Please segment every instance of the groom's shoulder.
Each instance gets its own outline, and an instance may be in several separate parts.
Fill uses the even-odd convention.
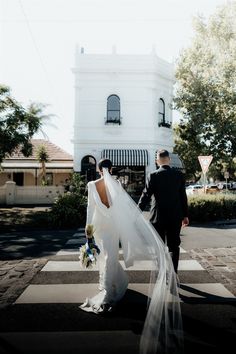
[[[162,171],[164,170],[160,167],[156,168],[158,169],[152,171],[151,174],[151,175],[156,176],[157,175]]]
[[[150,179],[155,178],[157,175],[158,177],[159,171],[159,169],[156,170],[152,171],[149,173],[149,175]]]

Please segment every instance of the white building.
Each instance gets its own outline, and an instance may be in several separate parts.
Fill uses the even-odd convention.
[[[75,114],[74,137],[74,170],[86,174],[89,179],[94,179],[96,174],[96,164],[103,156],[111,159],[115,167],[113,173],[118,175],[123,183],[131,193],[135,190],[139,192],[143,187],[146,174],[155,169],[155,152],[161,147],[173,152],[172,112],[171,107],[174,78],[173,65],[157,57],[154,51],[148,55],[123,55],[117,54],[114,47],[112,54],[85,54],[83,48],[77,48],[76,53],[75,67],[72,71],[75,75]],[[180,160],[173,154],[172,160],[176,167],[180,167]]]

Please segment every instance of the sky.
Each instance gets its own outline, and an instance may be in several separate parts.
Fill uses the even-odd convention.
[[[194,35],[192,27],[192,20],[194,16],[201,15],[207,18],[216,11],[217,7],[226,3],[226,0],[0,0],[0,82],[8,85],[11,89],[12,96],[26,106],[31,102],[41,102],[48,105],[44,113],[53,114],[49,122],[43,128],[49,139],[69,153],[73,154],[74,94],[74,76],[72,72],[76,44],[84,47],[85,53],[111,53],[113,44],[119,54],[149,54],[154,46],[158,56],[170,62],[175,62],[182,49],[189,46]],[[179,115],[174,113],[174,120],[178,121]],[[39,133],[35,138],[44,138]]]

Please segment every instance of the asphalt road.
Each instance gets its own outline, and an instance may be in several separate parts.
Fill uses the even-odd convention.
[[[43,230],[33,231],[25,230],[27,231],[22,231],[4,232],[0,234],[0,261],[3,260],[26,259],[40,258],[44,257],[47,258],[54,255],[57,251],[61,249],[66,242],[71,236],[75,230]]]
[[[4,232],[0,234],[0,260],[10,259],[8,260],[19,259],[27,259],[53,256],[56,252],[62,248],[62,247],[75,231],[76,230],[31,230],[24,231]],[[228,225],[204,224],[206,225],[195,225],[182,228],[181,235],[181,245],[185,250],[189,250],[199,248],[209,248],[232,247],[236,247],[236,224]]]
[[[235,224],[227,224],[223,225],[211,224],[189,226],[181,229],[181,246],[186,250],[201,248],[211,248],[232,247],[236,247],[236,221]]]

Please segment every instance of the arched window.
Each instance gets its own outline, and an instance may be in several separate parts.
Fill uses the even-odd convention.
[[[165,127],[170,128],[171,126],[171,122],[169,122],[166,120],[165,103],[164,99],[162,98],[160,98],[159,101],[158,119],[158,123],[159,127]]]
[[[160,98],[159,101],[159,123],[165,123],[165,103],[163,98]]]
[[[121,124],[120,111],[120,98],[116,95],[110,95],[107,100],[107,111],[106,124],[110,123]]]
[[[84,156],[81,161],[81,175],[85,175],[87,181],[95,180],[96,178],[96,160],[93,156],[87,155],[88,156]]]

